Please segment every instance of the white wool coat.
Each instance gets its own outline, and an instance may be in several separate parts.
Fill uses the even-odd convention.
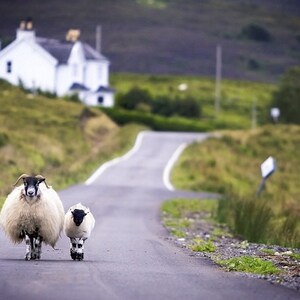
[[[15,243],[19,243],[23,241],[22,231],[26,231],[32,234],[38,228],[39,235],[43,238],[43,242],[54,247],[58,239],[63,228],[64,218],[64,210],[63,205],[58,195],[51,187],[47,188],[43,182],[38,186],[41,192],[38,200],[31,202],[27,202],[22,194],[24,193],[24,185],[15,188],[7,197],[2,208],[0,215],[0,224],[11,241]]]
[[[65,234],[70,238],[81,238],[85,239],[89,238],[93,229],[95,225],[95,221],[94,217],[88,208],[84,206],[80,203],[79,203],[75,205],[71,207],[70,207],[65,216],[64,227]],[[80,226],[76,226],[73,220],[73,216],[71,212],[75,209],[80,209],[84,210],[87,214],[84,218],[82,224],[81,222]]]

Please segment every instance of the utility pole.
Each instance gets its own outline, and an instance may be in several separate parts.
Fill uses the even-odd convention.
[[[220,110],[221,91],[222,64],[222,49],[220,45],[218,45],[216,49],[216,75],[215,94],[215,117],[218,117]]]
[[[98,53],[101,53],[101,49],[102,51],[101,46],[102,46],[101,43],[101,25],[97,25],[96,28],[96,49]]]

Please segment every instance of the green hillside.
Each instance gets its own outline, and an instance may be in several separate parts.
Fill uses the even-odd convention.
[[[36,31],[39,36],[63,39],[69,28],[80,28],[82,33],[81,38],[95,46],[95,31],[98,24],[102,25],[102,51],[112,60],[111,71],[124,72],[162,74],[194,74],[213,77],[215,73],[215,57],[216,45],[221,45],[223,52],[223,74],[225,78],[245,79],[257,81],[276,81],[281,74],[289,67],[300,64],[300,2],[296,0],[203,0],[117,0],[63,1],[55,0],[47,2],[42,2],[38,0],[24,1],[17,1],[1,0],[0,5],[0,37],[5,45],[15,37],[15,31],[20,21],[29,16],[33,18]]]
[[[120,128],[105,115],[97,109],[86,108],[81,104],[60,99],[50,99],[24,92],[17,88],[11,86],[5,82],[0,81],[0,121],[1,125],[0,132],[0,197],[5,196],[11,189],[12,185],[21,173],[40,174],[46,176],[50,184],[57,188],[61,188],[71,184],[84,181],[103,162],[128,150],[134,142],[137,133],[143,127],[131,125]]]

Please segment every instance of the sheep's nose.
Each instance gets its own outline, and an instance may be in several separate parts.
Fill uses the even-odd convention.
[[[30,196],[30,197],[34,196],[34,191],[32,190],[28,190],[27,194],[28,192],[28,196]]]

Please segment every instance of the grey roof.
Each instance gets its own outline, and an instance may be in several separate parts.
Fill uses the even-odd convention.
[[[84,84],[76,83],[77,82],[73,83],[69,89],[70,90],[76,90],[74,91],[78,90],[87,91],[89,90],[86,86],[82,85]]]
[[[115,91],[115,90],[109,87],[101,86],[95,91],[98,92],[105,92],[114,93]]]
[[[73,42],[61,41],[54,39],[52,39],[37,37],[36,40],[38,44],[42,47],[54,57],[57,59],[60,64],[66,64],[70,55],[72,48],[74,44]],[[108,59],[99,53],[89,45],[86,43],[82,42],[85,58],[88,60],[108,60]]]

